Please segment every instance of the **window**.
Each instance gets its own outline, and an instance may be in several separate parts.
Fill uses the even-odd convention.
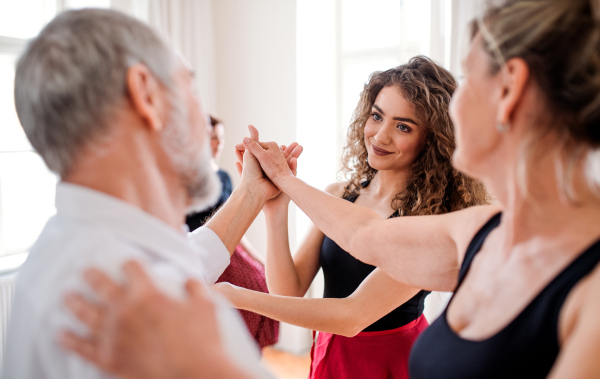
[[[407,62],[413,56],[422,54],[449,68],[451,60],[452,8],[460,2],[448,0],[304,0],[297,2],[297,139],[305,148],[298,176],[320,189],[336,180],[348,126],[364,85],[372,72],[391,68]],[[303,236],[310,221],[302,212],[298,212],[296,233]]]
[[[360,0],[342,0],[340,4],[340,16],[341,44],[339,61],[340,81],[340,102],[339,106],[341,126],[343,130],[349,125],[350,119],[359,99],[360,94],[371,73],[380,70],[385,70],[403,64],[416,55],[425,55],[448,67],[444,59],[444,47],[449,47],[451,4],[451,0],[372,0],[368,2]]]
[[[15,63],[20,53],[25,47],[28,40],[36,35],[47,22],[61,9],[87,7],[85,6],[106,7],[110,6],[110,0],[21,0],[0,2],[0,257],[25,253],[34,242],[49,218],[55,213],[54,200],[57,177],[48,170],[40,156],[31,147],[20,125],[15,109],[13,96]]]

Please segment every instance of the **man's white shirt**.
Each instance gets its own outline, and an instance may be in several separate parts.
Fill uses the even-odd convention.
[[[203,227],[190,234],[179,232],[141,209],[114,197],[88,188],[59,182],[56,193],[57,214],[49,220],[30,253],[19,274],[11,313],[3,372],[3,379],[82,379],[109,378],[104,373],[75,355],[64,351],[57,342],[58,333],[67,327],[85,335],[86,329],[64,306],[64,295],[69,291],[77,291],[93,299],[94,294],[83,280],[82,273],[86,268],[95,267],[104,271],[117,280],[123,280],[122,263],[133,258],[143,263],[160,289],[176,298],[184,296],[183,285],[188,278],[196,278],[210,285],[215,282],[230,262],[230,255],[220,239],[211,229]],[[237,311],[231,309],[221,297],[215,295],[220,334],[227,352],[235,363],[246,372],[257,378],[271,378],[270,374],[259,364],[260,355]]]

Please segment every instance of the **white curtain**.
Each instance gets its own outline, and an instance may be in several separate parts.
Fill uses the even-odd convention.
[[[485,0],[452,0],[452,31],[451,52],[450,71],[458,78],[462,72],[460,65],[466,51],[469,31],[468,26],[469,23],[483,12],[485,7]]]
[[[191,65],[195,73],[195,84],[203,103],[205,111],[212,113],[216,111],[215,56],[212,5],[212,0],[111,0],[111,8],[119,10],[132,15],[148,23],[162,34],[172,45],[178,51],[186,58]]]

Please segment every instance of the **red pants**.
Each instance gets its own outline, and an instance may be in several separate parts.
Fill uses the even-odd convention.
[[[312,361],[309,379],[409,379],[408,370],[408,360],[410,351],[414,342],[422,331],[427,327],[428,323],[424,316],[422,316],[406,325],[392,330],[373,332],[362,332],[354,337],[347,337],[326,333],[320,333],[311,353]]]

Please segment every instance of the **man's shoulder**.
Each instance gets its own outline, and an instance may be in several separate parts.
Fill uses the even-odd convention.
[[[121,265],[124,260],[134,258],[142,258],[144,255],[142,251],[118,236],[102,228],[95,228],[91,225],[55,218],[48,222],[35,244],[31,247],[28,258],[22,267],[19,276],[21,285],[34,285],[35,287],[61,283],[74,276],[79,276],[85,267],[95,266],[105,269]]]

